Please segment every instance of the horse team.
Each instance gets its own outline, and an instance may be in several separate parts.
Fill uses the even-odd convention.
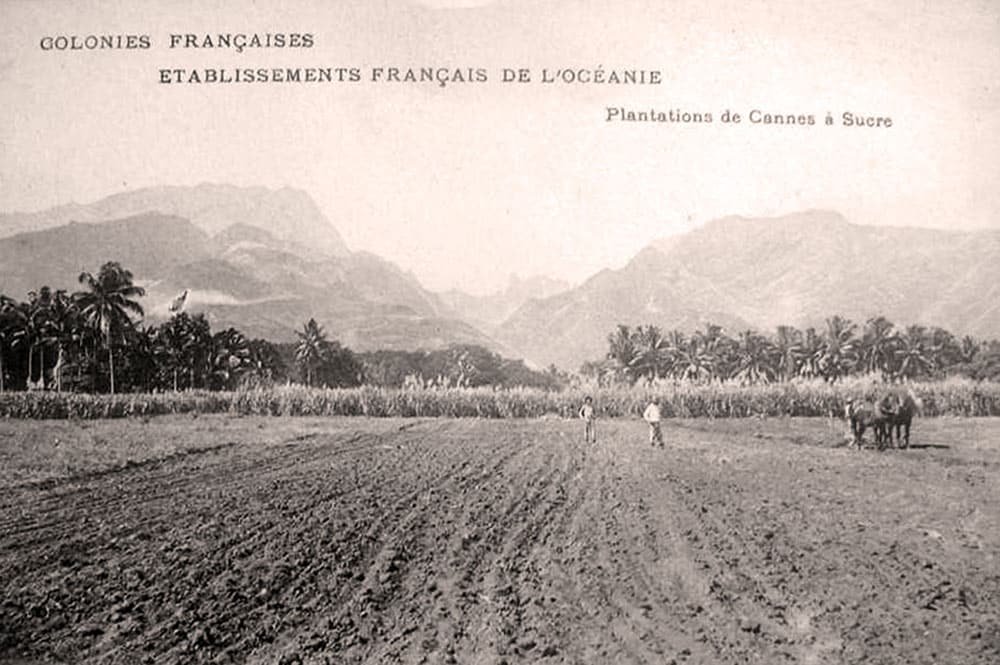
[[[865,431],[870,428],[874,434],[876,448],[881,450],[894,445],[899,448],[908,448],[910,441],[910,430],[913,418],[919,409],[919,400],[910,389],[903,393],[891,393],[873,401],[848,399],[845,408],[845,415],[851,426],[852,437],[852,445],[860,449]]]

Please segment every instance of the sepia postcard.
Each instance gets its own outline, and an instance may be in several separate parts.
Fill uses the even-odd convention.
[[[1000,185],[1000,4],[990,1],[551,0],[125,1],[0,0],[0,663],[998,663],[1000,654]]]

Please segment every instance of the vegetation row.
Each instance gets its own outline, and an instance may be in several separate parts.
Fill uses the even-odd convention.
[[[239,413],[411,415],[532,416],[570,413],[583,388],[601,388],[607,415],[629,414],[652,392],[667,386],[667,411],[676,415],[823,415],[837,410],[850,386],[822,389],[809,381],[839,385],[858,376],[873,376],[892,383],[967,378],[975,381],[925,389],[933,411],[940,400],[940,413],[992,415],[995,386],[975,386],[975,382],[1000,380],[1000,342],[956,337],[943,328],[914,326],[899,329],[881,315],[860,325],[837,315],[829,318],[822,329],[780,326],[772,336],[749,329],[732,336],[715,324],[690,334],[675,330],[664,332],[656,325],[620,326],[609,335],[606,357],[586,363],[576,375],[550,368],[540,372],[478,346],[460,345],[437,351],[380,351],[358,354],[328,338],[321,325],[310,318],[290,344],[247,338],[233,327],[214,333],[204,313],[187,314],[180,301],[169,319],[158,325],[146,325],[140,300],[145,294],[122,265],[109,261],[95,275],[85,271],[79,277],[81,289],[74,293],[42,287],[21,302],[0,293],[0,394],[13,390],[46,395],[5,397],[3,415],[42,413],[44,418],[64,415],[231,411]],[[286,384],[342,389],[334,392],[303,392],[275,387]],[[127,393],[135,395],[102,401],[83,395]],[[500,395],[495,389],[534,388]],[[488,390],[448,392],[479,386]]]
[[[903,389],[871,378],[856,378],[832,384],[821,380],[803,380],[747,386],[737,382],[703,383],[664,381],[628,387],[569,388],[558,392],[526,387],[513,389],[436,387],[386,388],[367,386],[352,388],[313,388],[292,385],[229,391],[198,390],[160,393],[102,394],[40,392],[10,392],[0,395],[0,417],[51,419],[59,418],[82,419],[175,414],[227,413],[237,415],[298,416],[440,417],[515,418],[574,417],[584,397],[592,396],[600,418],[637,417],[653,397],[659,397],[665,417],[753,417],[808,416],[840,417],[847,399],[871,399],[888,391]],[[955,378],[949,380],[907,384],[921,402],[923,416],[1000,416],[1000,383]]]
[[[586,363],[580,372],[604,383],[624,382],[629,383],[666,377],[694,381],[734,380],[746,384],[758,384],[802,378],[819,378],[833,383],[846,377],[877,374],[893,381],[943,378],[954,375],[984,380],[1000,380],[1000,340],[985,341],[968,336],[959,338],[943,328],[914,325],[900,328],[883,316],[871,317],[862,326],[838,315],[827,318],[822,329],[779,326],[772,336],[749,329],[730,336],[719,326],[711,324],[689,335],[677,330],[664,332],[656,325],[620,326],[608,336],[608,351],[605,359]]]
[[[22,301],[0,294],[0,393],[11,390],[119,393],[189,390],[229,390],[262,384],[301,383],[309,386],[350,387],[364,384],[397,387],[405,385],[468,386],[528,386],[551,389],[565,384],[565,374],[530,370],[523,361],[506,359],[478,345],[461,345],[434,351],[381,351],[359,354],[328,338],[321,325],[311,318],[298,333],[296,342],[282,344],[248,337],[234,327],[214,332],[204,313],[189,314],[181,307],[160,325],[143,324],[144,311],[140,303],[144,290],[133,283],[133,275],[117,263],[106,263],[95,276],[86,272],[78,276],[83,289],[74,293],[42,287]]]

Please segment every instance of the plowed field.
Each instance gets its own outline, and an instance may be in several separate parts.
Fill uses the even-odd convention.
[[[601,422],[598,444],[584,444],[580,423],[557,420],[511,421],[232,418],[222,416],[85,423],[0,422],[0,660],[22,663],[1000,663],[1000,422],[993,420],[920,420],[907,451],[846,450],[843,423],[824,420],[670,421],[664,425],[665,450],[649,448],[641,422]]]

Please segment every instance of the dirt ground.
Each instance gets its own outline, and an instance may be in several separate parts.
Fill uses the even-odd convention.
[[[0,422],[0,662],[37,663],[992,663],[1000,661],[1000,420],[924,419],[916,423],[910,451],[845,450],[843,423],[824,419],[666,422],[664,450],[649,448],[641,422],[601,422],[598,444],[584,444],[580,423],[568,421],[269,419],[201,416],[86,423]]]

